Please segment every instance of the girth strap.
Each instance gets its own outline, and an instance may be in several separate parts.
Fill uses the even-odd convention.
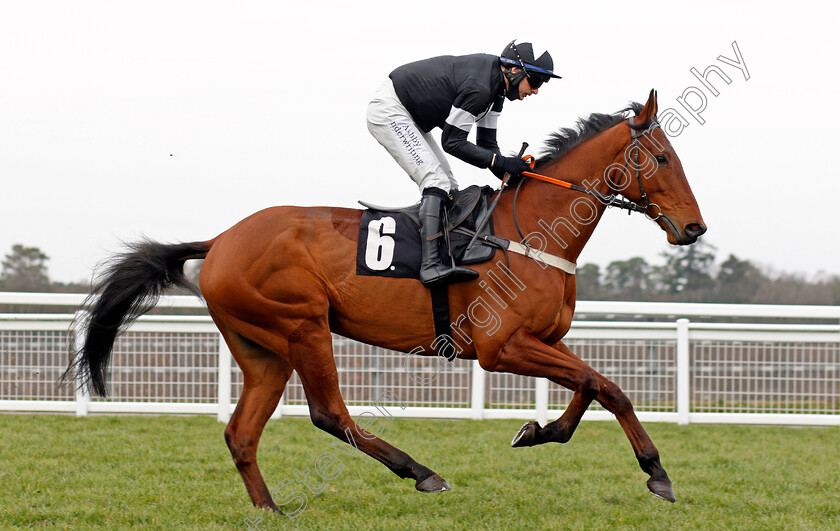
[[[445,284],[436,284],[429,288],[431,295],[435,335],[436,339],[443,335],[451,337],[452,333],[451,327],[450,312],[448,301],[448,286]],[[443,350],[446,346],[446,342],[440,342],[437,355],[441,356],[445,356]],[[451,362],[454,358],[451,359],[447,358]]]

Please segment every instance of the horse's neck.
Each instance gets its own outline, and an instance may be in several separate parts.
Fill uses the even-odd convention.
[[[593,196],[541,181],[531,180],[522,186],[516,207],[516,214],[519,225],[526,236],[537,231],[547,243],[546,252],[557,255],[575,263],[607,207]],[[606,168],[616,159],[626,143],[626,133],[616,126],[577,146],[560,160],[547,166],[540,172],[544,175],[582,186],[605,195],[610,193],[605,174]],[[528,243],[535,246],[536,240]]]

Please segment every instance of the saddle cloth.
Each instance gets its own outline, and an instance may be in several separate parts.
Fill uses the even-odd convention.
[[[405,278],[419,278],[420,260],[419,204],[400,208],[376,206],[359,200],[366,209],[363,213],[360,225],[356,261],[356,273],[360,275]],[[469,251],[465,251],[477,224],[486,214],[490,203],[489,196],[494,192],[491,187],[471,186],[461,191],[456,191],[447,209],[447,226],[453,257],[457,264],[463,265],[482,262],[493,258],[496,248],[477,239]],[[441,256],[447,261],[446,237],[438,237],[437,241],[441,249]],[[493,234],[491,218],[480,233],[480,237]]]

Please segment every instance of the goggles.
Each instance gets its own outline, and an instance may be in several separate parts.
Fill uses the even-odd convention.
[[[532,89],[537,89],[545,83],[552,77],[558,77],[552,71],[533,65],[525,63],[521,57],[516,46],[515,41],[513,41],[507,46],[516,55],[516,59],[505,57],[501,57],[501,62],[508,66],[514,66],[518,67],[524,72],[528,79]]]
[[[546,78],[537,74],[532,74],[526,69],[525,71],[530,85],[532,89],[537,89],[549,80]]]

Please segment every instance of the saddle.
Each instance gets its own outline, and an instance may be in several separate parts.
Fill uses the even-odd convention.
[[[452,193],[453,198],[446,207],[445,222],[446,235],[451,243],[452,255],[457,264],[462,265],[478,263],[491,259],[498,247],[487,244],[482,238],[486,236],[494,236],[492,218],[487,221],[479,233],[479,237],[468,251],[466,248],[475,231],[477,225],[487,214],[490,204],[490,196],[495,190],[488,186],[481,187],[473,185],[462,190],[458,190]],[[402,207],[391,207],[376,205],[360,200],[360,204],[370,210],[379,213],[399,214],[412,221],[418,232],[420,227],[419,214],[419,202],[413,205]]]
[[[421,255],[419,203],[404,207],[387,207],[358,201],[368,209],[363,212],[360,224],[356,263],[356,274],[360,275],[399,278],[419,278]],[[492,217],[484,224],[472,246],[467,250],[477,226],[489,213],[490,197],[494,191],[490,186],[480,187],[474,185],[463,190],[454,192],[452,201],[447,205],[444,219],[445,237],[438,239],[448,243],[452,258],[458,264],[472,264],[490,260],[501,245],[487,243],[484,238],[494,242]],[[435,337],[451,336],[451,324],[446,285],[437,285],[430,288]],[[454,352],[445,351],[447,342],[439,341],[438,354],[453,362]],[[444,249],[441,254],[445,261],[450,255],[442,242]]]

